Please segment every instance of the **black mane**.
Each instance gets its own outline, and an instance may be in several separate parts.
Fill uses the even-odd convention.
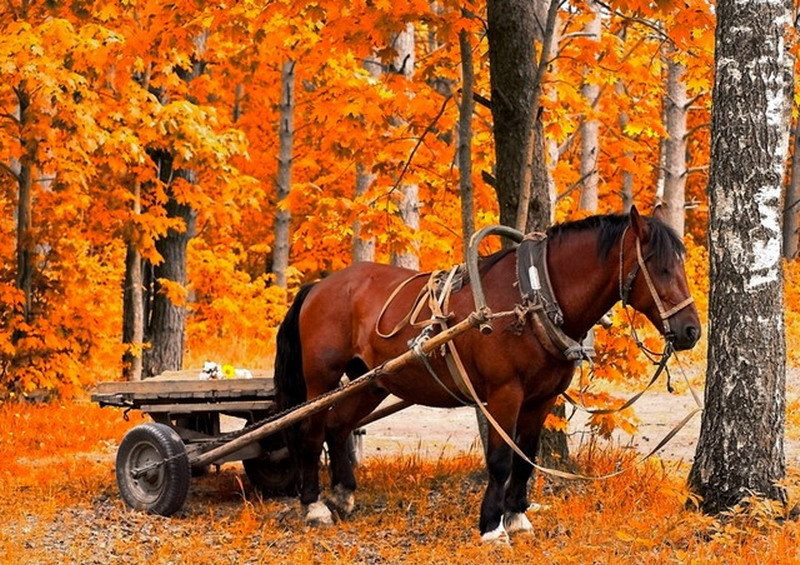
[[[626,214],[608,214],[591,216],[581,220],[554,225],[547,230],[548,238],[555,239],[564,237],[571,233],[594,230],[598,230],[598,255],[601,259],[605,259],[614,245],[622,236],[626,228],[630,223],[630,216]],[[641,216],[650,229],[650,236],[647,246],[648,252],[652,253],[657,264],[664,265],[675,255],[682,257],[685,253],[685,247],[681,239],[674,230],[657,218]]]
[[[607,214],[590,216],[581,220],[573,221],[554,225],[547,229],[548,238],[555,240],[573,233],[596,230],[598,234],[598,257],[606,260],[611,249],[622,236],[630,222],[630,216],[626,214]],[[657,218],[641,216],[651,230],[646,253],[652,253],[654,261],[659,265],[665,265],[676,255],[683,257],[685,253],[685,247],[681,239],[673,229]],[[480,257],[479,266],[479,272],[484,273],[516,248],[506,248],[491,254]]]

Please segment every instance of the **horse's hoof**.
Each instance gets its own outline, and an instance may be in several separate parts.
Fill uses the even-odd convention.
[[[510,539],[508,533],[505,529],[503,523],[502,519],[497,528],[491,531],[483,533],[480,540],[484,543],[488,543],[500,545],[510,545]]]
[[[333,517],[331,511],[323,501],[317,501],[310,504],[306,507],[305,523],[311,526],[325,526],[333,524]]]
[[[347,516],[351,514],[355,507],[355,503],[354,492],[340,484],[337,484],[333,489],[333,493],[329,500],[330,504],[343,515]]]
[[[504,523],[506,531],[510,534],[521,532],[532,532],[533,526],[525,514],[526,513],[508,512],[504,518]]]

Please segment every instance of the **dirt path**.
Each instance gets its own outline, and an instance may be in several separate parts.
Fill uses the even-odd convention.
[[[472,407],[444,409],[413,406],[400,412],[368,425],[363,440],[364,458],[417,454],[425,458],[438,458],[480,451],[475,411]],[[624,446],[630,446],[642,453],[647,453],[679,422],[695,408],[695,403],[689,392],[674,394],[653,390],[647,393],[636,403],[635,410],[640,421],[637,433],[633,437],[621,432],[614,435],[614,442]],[[693,458],[700,431],[701,413],[697,415],[660,450],[660,456],[665,459],[690,463]],[[577,447],[586,432],[586,415],[578,412],[569,424],[571,446]],[[800,441],[786,437],[785,450],[788,466],[800,466]],[[795,387],[800,379],[800,371],[791,371],[789,384]]]

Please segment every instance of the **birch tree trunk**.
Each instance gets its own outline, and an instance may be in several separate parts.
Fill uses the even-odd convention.
[[[681,237],[684,233],[685,215],[685,192],[687,173],[686,155],[687,145],[687,127],[688,99],[684,79],[685,67],[673,57],[677,50],[673,47],[672,52],[667,55],[667,91],[665,99],[665,112],[667,137],[664,143],[664,174],[663,205],[666,223],[676,231]]]
[[[625,169],[621,173],[622,178],[620,195],[622,212],[628,214],[633,203],[633,190],[634,180],[633,175],[629,170]],[[628,137],[625,131],[629,122],[629,114],[625,111],[621,111],[619,115],[619,120],[620,136],[626,143]],[[624,98],[626,93],[625,85],[622,80],[618,80],[615,86],[615,91],[618,97]],[[620,32],[620,38],[624,43],[626,36],[626,30],[624,27]],[[623,156],[627,159],[633,159],[633,154],[629,151],[625,151]]]
[[[710,514],[724,511],[752,492],[785,501],[785,491],[775,483],[786,475],[783,439],[785,420],[785,343],[781,249],[782,188],[788,144],[786,75],[785,28],[790,24],[788,3],[763,0],[720,0],[717,4],[715,72],[712,113],[712,143],[710,185],[710,262],[711,271],[709,352],[704,414],[695,458],[689,479],[691,488],[702,497],[701,508]]]
[[[374,237],[365,237],[362,233],[362,228],[360,220],[356,220],[353,227],[353,239],[352,256],[353,262],[370,262],[375,260],[375,241]],[[361,197],[364,195],[375,180],[375,175],[370,172],[366,163],[360,162],[356,165],[356,184],[355,189],[356,197]],[[373,78],[378,78],[382,76],[383,72],[383,67],[380,61],[374,58],[369,58],[364,61],[363,67],[370,73]]]
[[[599,121],[592,118],[583,120],[581,127],[581,142],[580,177],[582,181],[582,188],[580,202],[580,209],[596,212],[598,207],[598,186],[599,176],[597,170],[599,147]],[[594,15],[583,31],[595,42],[599,42],[602,22],[599,6],[591,0],[587,5]],[[595,107],[601,90],[598,85],[591,82],[585,81],[581,91],[584,98],[590,106]]]
[[[413,75],[415,63],[415,38],[413,24],[409,23],[404,31],[395,36],[393,43],[397,56],[392,67],[394,72],[401,74],[410,80]],[[404,223],[414,232],[419,231],[420,217],[419,186],[414,184],[402,184],[400,188],[402,198],[399,208]],[[392,252],[392,264],[414,270],[419,270],[419,257],[415,251]]]
[[[293,154],[294,117],[295,97],[295,61],[285,61],[282,67],[281,95],[280,108],[278,170],[276,183],[277,197],[277,202],[284,200],[289,194],[291,187],[291,178]],[[273,252],[272,272],[275,276],[276,284],[282,288],[287,288],[286,273],[289,263],[290,211],[285,209],[279,209],[276,215],[274,232],[275,236]]]

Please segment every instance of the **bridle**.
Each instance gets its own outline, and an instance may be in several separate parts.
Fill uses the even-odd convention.
[[[670,329],[669,318],[694,302],[693,296],[689,296],[668,310],[665,307],[653,282],[652,277],[645,262],[654,254],[652,252],[643,257],[641,246],[641,240],[636,236],[637,262],[623,282],[624,256],[624,242],[629,226],[626,227],[620,240],[619,265],[619,283],[620,297],[624,306],[628,305],[628,298],[638,271],[641,270],[646,282],[652,298],[657,308],[665,330],[665,338],[669,341],[674,334]]]

